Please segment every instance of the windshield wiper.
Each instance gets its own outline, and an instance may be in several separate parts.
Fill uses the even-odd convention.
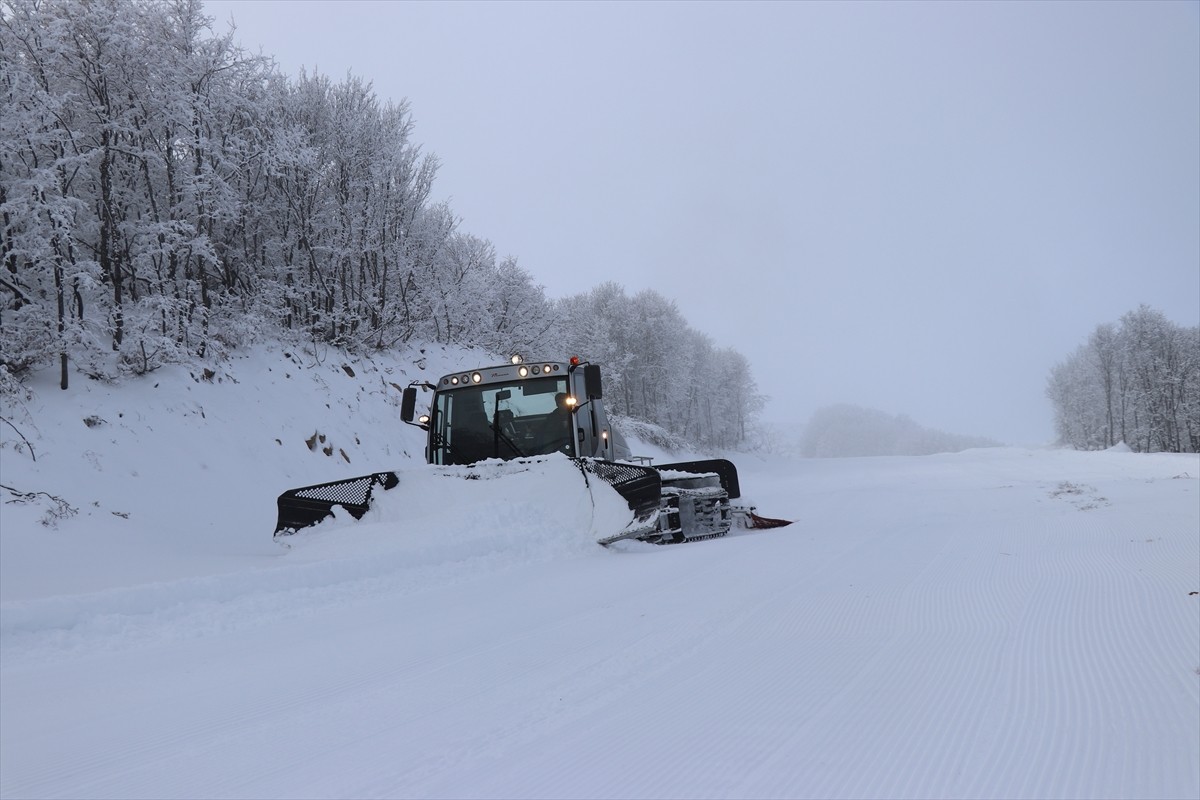
[[[495,457],[499,458],[499,443],[501,439],[508,445],[517,457],[524,458],[528,456],[500,429],[498,418],[499,410],[497,402],[497,407],[493,413],[492,421],[489,426],[494,434],[493,443],[493,452]]]

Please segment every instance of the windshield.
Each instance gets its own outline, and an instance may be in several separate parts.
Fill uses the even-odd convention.
[[[534,378],[511,382],[469,386],[440,392],[435,399],[432,422],[431,461],[437,464],[466,464],[490,458],[508,459],[560,451],[574,456],[574,443],[565,399],[567,395],[567,378],[563,377]]]

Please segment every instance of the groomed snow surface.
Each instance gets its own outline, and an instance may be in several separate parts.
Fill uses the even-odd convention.
[[[1197,798],[1200,792],[1200,462],[1196,456],[1003,448],[917,458],[782,460],[735,454],[744,490],[763,514],[797,520],[793,526],[673,547],[628,543],[603,550],[593,540],[624,524],[626,511],[606,486],[586,487],[569,461],[552,459],[541,472],[464,482],[421,468],[422,433],[398,422],[399,386],[473,364],[479,355],[441,351],[370,363],[264,347],[219,367],[168,368],[113,386],[76,377],[66,393],[46,374],[28,403],[4,406],[1,484],[31,495],[24,504],[4,489],[0,535],[0,793],[4,798],[85,797],[971,798]],[[342,516],[279,545],[272,540],[276,496],[287,488],[390,469],[403,470],[402,481],[358,524]]]

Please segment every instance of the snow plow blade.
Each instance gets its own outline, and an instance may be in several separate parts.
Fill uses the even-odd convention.
[[[342,507],[356,519],[360,519],[369,511],[375,492],[393,489],[401,483],[400,476],[395,472],[381,472],[362,476],[288,490],[277,498],[278,514],[274,537],[287,536],[333,516],[335,507]],[[591,459],[570,459],[583,475],[585,483],[593,476],[612,486],[624,499],[633,515],[631,523],[618,536],[625,539],[643,530],[653,529],[661,495],[661,478],[656,470],[642,466]],[[494,462],[448,467],[430,467],[450,477],[469,480],[482,478],[498,466],[509,471],[523,471],[544,462],[544,458],[517,459],[498,465]]]
[[[647,518],[659,508],[662,488],[661,476],[657,470],[637,465],[592,459],[573,459],[585,475],[593,474],[612,486],[626,501],[636,520]]]
[[[384,472],[289,490],[279,496],[277,501],[278,515],[274,536],[289,535],[301,529],[314,525],[331,516],[335,506],[342,506],[356,519],[361,519],[369,508],[375,486],[381,486],[384,491],[398,485],[399,479],[395,472]]]

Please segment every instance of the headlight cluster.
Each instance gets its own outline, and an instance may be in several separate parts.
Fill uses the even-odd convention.
[[[533,375],[547,375],[561,370],[560,365],[555,363],[548,363],[530,366],[522,364],[518,366],[518,375],[523,378]],[[455,386],[477,384],[481,383],[483,379],[482,372],[476,371],[475,372],[449,376],[442,379],[442,386]],[[495,372],[492,377],[500,377]]]
[[[518,370],[519,377],[526,377],[531,374],[536,375],[549,373],[559,371],[559,364],[547,364],[543,365],[535,365],[531,367],[521,366]]]

